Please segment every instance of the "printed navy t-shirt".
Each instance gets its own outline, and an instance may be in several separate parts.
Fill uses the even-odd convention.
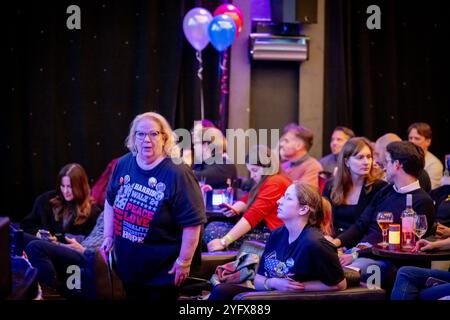
[[[296,240],[289,244],[289,232],[285,226],[278,228],[272,232],[268,240],[258,268],[258,274],[262,275],[269,278],[284,278],[289,277],[300,282],[319,280],[326,285],[331,286],[336,285],[344,279],[344,273],[339,261],[336,248],[327,240],[323,236],[319,229],[306,225]]]
[[[134,283],[160,285],[173,284],[174,275],[167,274],[180,252],[183,227],[192,226],[206,223],[205,209],[198,182],[189,167],[184,164],[175,165],[169,157],[165,159],[154,168],[150,170],[144,170],[138,166],[135,156],[129,153],[119,160],[110,180],[107,192],[107,201],[114,211],[114,253],[119,277],[126,283]]]

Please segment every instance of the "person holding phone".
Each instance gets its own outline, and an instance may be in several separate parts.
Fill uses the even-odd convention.
[[[244,240],[254,240],[265,241],[269,236],[271,231],[281,226],[284,223],[277,217],[276,210],[277,207],[276,202],[282,195],[291,182],[290,178],[282,174],[278,156],[270,149],[267,146],[259,145],[251,148],[246,160],[247,165],[251,178],[257,183],[251,188],[250,192],[231,206],[227,204],[222,204],[223,208],[223,214],[228,217],[231,217],[243,214],[241,218],[235,225],[230,222],[214,221],[209,223],[206,227],[203,239],[207,245],[208,251],[218,251],[223,250],[228,247],[236,248],[240,246]]]
[[[89,235],[80,242],[74,238],[58,233],[54,236],[59,241],[43,241],[40,239],[29,242],[25,249],[25,251],[30,262],[38,271],[38,281],[42,286],[52,288],[56,290],[66,298],[95,298],[93,288],[94,281],[91,276],[94,272],[85,272],[81,275],[80,289],[70,290],[65,286],[68,277],[73,273],[67,273],[68,267],[75,265],[83,269],[89,269],[89,257],[99,248],[103,241],[103,231],[104,225],[102,212],[98,218],[95,226]],[[42,235],[52,237],[48,231],[42,230]]]
[[[58,241],[54,234],[64,234],[79,235],[83,237],[87,236],[93,229],[101,210],[94,204],[90,194],[90,189],[86,173],[82,166],[76,163],[71,163],[64,166],[60,171],[57,178],[56,186],[56,190],[49,191],[39,196],[36,200],[32,210],[21,222],[21,228],[29,235],[24,237],[25,244],[37,238],[53,242]]]

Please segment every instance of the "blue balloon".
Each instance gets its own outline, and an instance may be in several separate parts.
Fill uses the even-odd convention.
[[[233,19],[229,15],[221,14],[214,17],[210,23],[208,29],[208,33],[211,44],[219,51],[223,51],[229,47],[233,42],[235,38],[236,34],[236,25]]]

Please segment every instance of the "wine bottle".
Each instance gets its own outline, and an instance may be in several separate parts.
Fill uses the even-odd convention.
[[[406,206],[405,210],[401,213],[401,234],[402,232],[401,245],[402,249],[412,249],[415,245],[415,241],[414,224],[416,216],[416,212],[412,209],[412,194],[406,194]]]

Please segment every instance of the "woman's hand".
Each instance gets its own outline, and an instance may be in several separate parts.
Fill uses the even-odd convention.
[[[113,238],[109,236],[105,237],[101,246],[100,249],[105,257],[106,257],[111,250],[113,245]]]
[[[222,212],[226,217],[230,217],[229,218],[239,214],[239,212],[230,205],[225,203],[223,203],[220,205],[222,208]]]
[[[81,245],[76,239],[72,238],[65,237],[67,244],[62,244],[61,242],[61,245],[74,250],[82,254],[85,252],[86,248]]]
[[[172,269],[167,273],[171,274],[175,273],[175,278],[174,283],[176,286],[180,286],[186,279],[189,275],[191,262],[189,261],[180,261],[178,257],[177,259],[174,263]]]
[[[351,254],[343,254],[339,256],[339,260],[342,267],[346,266],[352,263],[353,261],[353,255]]]
[[[207,244],[207,248],[209,252],[216,251],[221,251],[225,249],[225,248],[222,244],[220,240],[221,239],[213,239]]]
[[[428,241],[424,239],[422,239],[416,242],[416,246],[412,249],[412,252],[423,251],[433,250],[434,248],[433,243]]]
[[[303,283],[293,280],[290,278],[270,278],[267,282],[267,286],[272,289],[274,289],[282,291],[304,291],[305,287]]]
[[[443,225],[439,223],[437,225],[436,234],[435,232],[436,237],[437,237],[441,239],[445,239],[449,237],[450,237],[450,228]]]
[[[213,190],[212,186],[207,184],[203,185],[200,186],[202,192],[209,192]]]
[[[330,235],[324,235],[324,238],[330,242],[338,248],[343,244],[341,242],[340,239],[331,237]]]

